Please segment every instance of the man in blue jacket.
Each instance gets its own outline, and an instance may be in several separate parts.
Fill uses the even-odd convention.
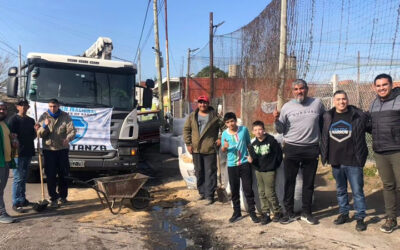
[[[365,231],[367,226],[364,221],[366,214],[366,207],[365,196],[363,190],[364,183],[363,176],[363,169],[368,154],[368,150],[365,138],[366,126],[369,117],[361,110],[352,105],[348,105],[348,98],[346,92],[342,90],[339,90],[334,93],[333,98],[334,107],[323,114],[323,127],[321,139],[321,153],[323,165],[328,162],[332,167],[332,172],[336,181],[337,193],[337,197],[339,208],[339,216],[333,223],[337,225],[346,223],[349,219],[349,214],[350,208],[347,187],[349,182],[352,190],[354,202],[354,207],[356,211],[355,218],[357,222],[356,227],[356,231]]]
[[[371,129],[373,141],[373,149],[375,153],[376,165],[379,171],[379,174],[383,183],[383,188],[385,207],[387,218],[385,222],[380,229],[386,233],[391,233],[397,226],[397,211],[399,204],[397,203],[396,194],[400,189],[400,87],[393,88],[393,84],[392,77],[387,74],[379,74],[374,81],[374,89],[377,94],[376,98],[372,103],[370,107],[371,123]]]

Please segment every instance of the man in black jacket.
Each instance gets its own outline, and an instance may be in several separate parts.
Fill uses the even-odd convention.
[[[349,212],[350,208],[347,190],[347,181],[349,181],[352,190],[354,202],[354,207],[356,211],[355,218],[357,220],[356,231],[363,231],[367,229],[364,220],[366,216],[366,204],[363,189],[364,184],[363,177],[363,168],[365,164],[368,153],[367,145],[365,140],[366,126],[369,117],[361,110],[348,104],[348,98],[346,92],[342,90],[334,92],[333,101],[335,107],[325,112],[323,116],[323,123],[321,153],[323,164],[328,163],[332,165],[332,172],[336,181],[337,193],[337,198],[339,206],[339,216],[334,222],[335,225],[343,224],[349,220]]]
[[[391,76],[386,74],[379,74],[374,81],[374,88],[377,96],[370,106],[371,124],[371,129],[373,141],[373,149],[375,153],[376,165],[379,171],[379,174],[383,183],[383,188],[385,207],[387,217],[386,222],[379,228],[386,233],[391,233],[397,226],[397,213],[398,205],[395,192],[400,190],[400,88],[393,88],[393,82]]]

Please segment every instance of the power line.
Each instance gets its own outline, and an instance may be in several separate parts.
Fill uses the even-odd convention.
[[[147,5],[146,12],[143,23],[141,30],[141,32],[138,44],[135,55],[134,60],[135,63],[136,61],[136,60],[139,49],[143,34],[144,28],[145,28],[145,24],[147,19],[148,12],[151,1],[152,0],[149,0]]]
[[[148,31],[145,41],[142,46],[141,49],[143,51],[145,46],[147,45],[147,42],[151,34],[152,28],[153,30],[154,21],[154,19]],[[159,6],[161,6],[158,9],[158,15],[160,14],[164,3],[163,1]]]
[[[122,61],[128,62],[132,62],[130,60],[126,59],[116,56],[113,56],[111,57]]]
[[[1,50],[11,55],[18,57],[18,55],[14,53],[9,51],[10,50],[3,49],[5,48],[0,47],[0,51]]]
[[[18,55],[19,52],[6,42],[2,40],[0,40],[0,43],[4,45],[10,49]]]

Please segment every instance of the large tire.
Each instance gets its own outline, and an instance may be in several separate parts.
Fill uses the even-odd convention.
[[[29,169],[28,172],[27,182],[30,183],[40,183],[40,174],[39,169]]]

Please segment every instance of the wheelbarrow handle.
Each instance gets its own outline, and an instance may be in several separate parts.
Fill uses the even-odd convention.
[[[115,202],[115,200],[114,200],[111,202],[110,202],[106,193],[99,189],[98,189],[96,184],[94,185],[88,184],[91,182],[95,182],[95,179],[91,179],[87,181],[82,181],[76,178],[68,176],[65,177],[65,178],[70,180],[74,183],[80,184],[86,187],[91,188],[95,190],[98,197],[102,205],[105,207],[105,205],[101,196],[99,195],[101,194],[105,200],[107,205],[107,206],[112,214],[116,215],[120,212],[122,208],[122,204],[124,199],[121,200],[119,205],[116,211],[114,211],[113,206]]]

